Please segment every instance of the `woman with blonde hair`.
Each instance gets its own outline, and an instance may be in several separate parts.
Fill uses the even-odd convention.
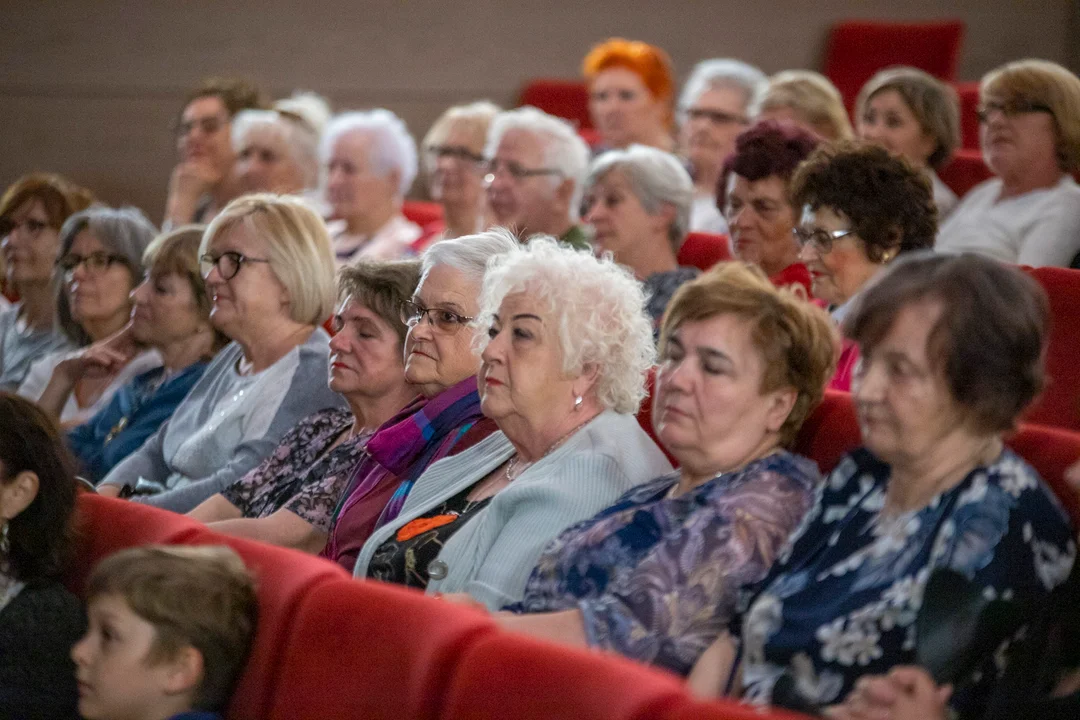
[[[667,151],[674,150],[673,124],[674,74],[670,58],[661,48],[638,41],[612,38],[593,47],[583,61],[583,73],[589,88],[589,109],[594,124],[600,135],[602,148],[624,148],[634,143],[651,146]]]
[[[854,134],[840,93],[827,78],[816,72],[805,70],[786,70],[770,77],[767,88],[757,103],[754,113],[757,119],[771,119],[791,122],[809,129],[828,141],[853,138]]]

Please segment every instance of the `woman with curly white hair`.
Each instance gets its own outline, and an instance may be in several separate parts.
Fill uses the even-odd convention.
[[[633,417],[645,393],[643,376],[654,360],[651,324],[644,312],[644,293],[628,271],[611,261],[559,246],[551,236],[541,236],[491,260],[482,287],[478,320],[482,364],[478,380],[482,411],[500,430],[457,456],[435,463],[418,479],[397,519],[376,531],[361,550],[353,574],[427,589],[428,593],[465,593],[492,610],[520,599],[530,571],[545,544],[565,528],[594,514],[631,488],[670,470],[670,464]]]
[[[330,108],[325,99],[313,93],[297,93],[290,97],[277,101],[270,110],[253,109],[243,110],[232,121],[232,142],[237,154],[236,172],[241,190],[244,194],[260,192],[301,195],[316,208],[320,201],[317,195],[320,171],[319,158],[319,143],[324,128],[330,117]]]

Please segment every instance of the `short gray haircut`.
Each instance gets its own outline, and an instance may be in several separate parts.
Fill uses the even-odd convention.
[[[490,258],[509,252],[519,246],[517,239],[508,229],[497,227],[492,229],[478,233],[440,241],[430,246],[423,254],[421,260],[421,282],[434,267],[444,265],[454,268],[476,283],[483,282]]]
[[[645,311],[645,292],[630,271],[616,263],[608,256],[598,258],[592,252],[560,246],[551,235],[535,235],[529,241],[495,257],[490,261],[481,292],[477,326],[490,326],[506,295],[523,291],[544,306],[553,322],[561,348],[564,372],[578,376],[590,365],[597,367],[596,397],[601,407],[625,414],[636,413],[645,394],[645,377],[656,358],[652,325]],[[487,334],[480,332],[477,342],[481,352],[487,343]]]
[[[764,93],[768,84],[768,76],[756,67],[735,59],[724,58],[703,60],[696,65],[685,83],[679,100],[679,124],[685,123],[685,110],[693,105],[704,92],[712,89],[729,87],[741,90],[744,94],[744,113],[757,102]]]
[[[491,123],[503,109],[486,99],[466,104],[450,107],[432,125],[422,143],[422,147],[425,151],[433,146],[442,144],[453,129],[460,129],[468,133],[478,154],[482,154]],[[428,173],[432,173],[435,167],[424,167]],[[425,166],[430,158],[425,156]]]
[[[401,119],[389,110],[378,108],[373,110],[344,112],[334,117],[329,123],[322,139],[321,154],[324,163],[328,162],[332,147],[342,135],[356,132],[365,134],[373,139],[370,158],[373,171],[382,177],[394,171],[399,173],[399,197],[405,197],[412,185],[418,172],[418,158],[416,142]]]
[[[95,205],[69,217],[62,226],[59,234],[61,258],[68,254],[77,236],[85,229],[101,242],[109,253],[119,256],[132,275],[133,287],[141,283],[146,271],[143,262],[146,249],[158,232],[142,211],[134,207],[111,208],[103,205]],[[71,341],[80,346],[89,344],[91,339],[79,323],[72,318],[66,285],[58,273],[56,287],[56,307],[58,326]]]
[[[292,97],[276,102],[271,110],[248,109],[240,111],[232,121],[232,145],[239,152],[248,133],[258,130],[270,130],[279,139],[293,160],[301,170],[305,189],[313,189],[318,185],[320,168],[319,157],[319,144],[322,133],[330,116],[330,109],[326,100],[313,93],[296,93]]]
[[[574,190],[569,210],[569,219],[575,222],[578,218],[583,185],[591,153],[588,146],[568,122],[531,106],[526,106],[499,113],[492,122],[488,135],[485,156],[490,159],[495,156],[503,136],[511,130],[521,130],[541,137],[544,143],[546,166],[559,171],[559,175],[551,178],[553,187],[567,179],[572,181]]]
[[[655,216],[664,204],[671,204],[677,212],[669,228],[669,240],[676,253],[688,232],[694,193],[693,181],[680,160],[670,153],[651,147],[635,144],[625,149],[610,150],[597,157],[593,162],[584,186],[586,192],[596,183],[612,171],[620,171],[626,178],[633,193],[647,213]]]

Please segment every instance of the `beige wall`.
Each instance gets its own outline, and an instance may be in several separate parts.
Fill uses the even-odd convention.
[[[324,93],[340,110],[381,104],[401,114],[418,137],[447,104],[483,97],[511,104],[525,77],[577,75],[581,57],[592,43],[614,34],[655,42],[669,51],[682,78],[697,59],[713,56],[739,56],[771,72],[790,67],[818,67],[827,29],[837,18],[854,17],[905,19],[960,17],[968,24],[960,77],[970,80],[1007,59],[1035,55],[1075,65],[1080,59],[1077,3],[1072,0],[766,0],[755,2],[684,0],[665,3],[634,0],[532,1],[463,0],[453,3],[418,0],[216,2],[212,0],[7,0],[3,14],[4,40],[0,48],[0,185],[34,168],[60,171],[94,189],[103,200],[138,204],[159,221],[172,159],[170,126],[184,90],[205,74],[250,75],[278,97],[298,87]]]

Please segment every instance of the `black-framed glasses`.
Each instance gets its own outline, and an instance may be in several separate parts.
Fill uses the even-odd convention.
[[[709,120],[712,124],[720,126],[735,124],[745,125],[749,122],[746,117],[712,109],[690,107],[681,109],[687,120],[687,121],[703,119]]]
[[[15,221],[8,218],[0,218],[0,237],[6,237],[18,229],[25,231],[32,239],[36,239],[45,228],[49,227],[49,224],[33,218],[29,218],[19,221]]]
[[[1040,113],[1047,113],[1053,115],[1053,110],[1047,105],[1020,98],[1005,102],[993,101],[984,102],[976,109],[976,114],[980,123],[987,123],[991,113],[996,111],[1002,113],[1007,117],[1014,117],[1021,114]]]
[[[439,330],[445,333],[455,332],[466,324],[474,320],[473,317],[464,316],[451,310],[439,308],[428,308],[411,301],[405,301],[400,308],[400,320],[409,327],[417,326],[426,315],[429,322]]]
[[[430,162],[444,158],[468,162],[475,164],[483,163],[484,157],[464,146],[456,145],[431,145],[424,148]]]
[[[484,160],[481,166],[485,175],[484,181],[490,184],[501,171],[505,171],[516,183],[530,177],[548,175],[563,175],[562,171],[554,168],[526,168],[514,161],[501,161],[497,159]]]
[[[819,228],[810,230],[797,226],[792,231],[801,248],[811,244],[822,254],[826,254],[830,252],[835,241],[855,233],[854,229],[830,231]]]
[[[228,281],[234,278],[238,273],[243,265],[249,263],[269,263],[270,259],[253,258],[235,251],[227,251],[216,256],[209,253],[203,255],[199,258],[200,264],[200,273],[205,281],[215,267],[223,280]]]
[[[75,271],[80,265],[84,265],[88,273],[94,274],[103,272],[114,264],[126,260],[122,255],[110,253],[103,251],[96,251],[85,256],[74,254],[67,254],[56,263],[66,280],[70,281]]]

